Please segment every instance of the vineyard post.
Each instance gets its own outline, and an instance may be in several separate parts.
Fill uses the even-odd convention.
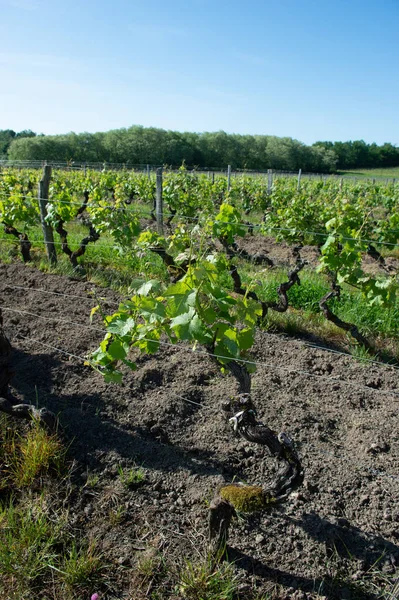
[[[49,260],[52,265],[56,265],[57,261],[56,251],[54,243],[53,232],[52,227],[46,222],[47,212],[47,204],[50,180],[51,178],[51,166],[45,165],[43,168],[43,173],[42,178],[39,183],[38,193],[41,221],[46,251]]]
[[[231,165],[228,165],[227,170],[227,191],[230,191],[231,187]]]
[[[148,163],[146,166],[147,176],[147,178],[150,179],[150,166]]]
[[[163,203],[162,192],[163,168],[159,167],[156,171],[156,214],[157,228],[159,235],[163,235],[164,231],[163,230]]]
[[[216,173],[212,172],[212,184],[214,184],[215,180],[215,174]]]
[[[273,177],[273,173],[272,169],[268,169],[267,173],[268,175],[268,184],[267,191],[268,195],[270,195],[272,191]]]
[[[299,169],[298,176],[297,191],[301,190],[300,189],[301,177],[302,171],[303,170]]]

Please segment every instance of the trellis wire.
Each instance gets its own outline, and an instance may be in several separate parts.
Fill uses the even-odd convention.
[[[242,364],[246,364],[254,366],[262,366],[275,370],[310,377],[317,380],[321,380],[346,385],[355,389],[370,392],[374,394],[390,395],[399,397],[399,391],[375,389],[365,385],[358,384],[344,380],[339,377],[331,377],[312,373],[303,369],[295,369],[279,366],[273,363],[269,363],[262,361],[257,361],[231,357],[191,348],[188,348],[183,345],[178,346],[170,342],[165,342],[160,340],[157,342],[161,346],[177,348],[184,351],[215,358],[220,361],[229,361],[233,360]],[[25,315],[41,319],[58,322],[65,324],[91,329],[102,333],[106,333],[105,329],[72,321],[65,320],[54,317],[49,317],[26,311]],[[24,311],[2,306],[2,310],[22,314],[24,314]],[[144,338],[132,338],[132,342],[141,341],[150,342],[154,343],[154,339]]]
[[[224,224],[240,226],[244,228],[260,230],[258,229],[263,229],[266,233],[270,231],[285,232],[289,232],[295,229],[288,227],[266,226],[265,224],[253,224],[246,222],[237,222],[223,221]],[[366,244],[375,244],[379,246],[386,246],[394,248],[399,247],[399,243],[388,242],[348,236],[340,236],[340,239],[347,241],[355,241]],[[168,213],[164,211],[163,214],[164,217],[172,217],[184,222],[199,222],[205,218],[214,218],[218,215],[209,215],[205,214],[199,217],[192,217],[185,215],[181,215],[177,213]],[[331,234],[329,233],[306,230],[295,230],[296,235],[300,235],[316,236],[324,238],[328,238]],[[139,216],[153,216],[153,212],[136,211],[135,207],[126,206],[116,209],[130,212]],[[45,199],[48,203],[58,203],[73,204],[82,207],[84,202],[73,202],[67,200]],[[35,196],[21,195],[21,197],[29,198],[32,200],[43,200]],[[114,204],[103,204],[101,208],[115,208]],[[86,208],[94,207],[98,208],[98,204],[93,204],[87,203]],[[13,193],[9,195],[5,194],[4,197],[14,197]],[[392,230],[394,233],[398,230]]]
[[[63,297],[87,300],[97,300],[96,296],[84,296],[54,292],[38,288],[31,288],[15,285],[6,284],[6,288],[26,291],[31,292],[44,293],[56,295]],[[348,353],[330,348],[321,345],[309,343],[305,340],[300,340],[301,344],[307,347],[331,353],[350,359],[354,361],[358,360],[356,357]],[[360,360],[377,366],[398,371],[399,371],[399,367],[393,364],[388,363],[375,360],[370,358],[365,357]],[[263,331],[259,329],[257,333],[261,336],[269,336],[276,337],[281,340],[284,339],[284,336],[273,333],[267,331]],[[102,302],[116,306],[118,306],[123,303],[123,299],[119,302],[111,301],[101,295],[100,299]]]
[[[57,352],[79,360],[84,363],[88,362],[86,358],[79,356],[57,347],[43,342],[42,341],[18,334],[17,339],[22,339],[27,342],[35,343],[51,349]],[[399,481],[399,476],[390,474],[368,466],[362,465],[362,467],[372,473],[373,475],[381,477],[386,477],[394,481]],[[209,407],[206,407],[199,403],[197,403],[179,394],[172,392],[172,395],[180,398],[186,402],[197,406],[208,411],[213,410]],[[341,454],[337,455],[330,452],[317,449],[315,452],[329,456],[333,458],[338,458],[347,462],[347,459]],[[353,466],[353,461],[350,462]]]

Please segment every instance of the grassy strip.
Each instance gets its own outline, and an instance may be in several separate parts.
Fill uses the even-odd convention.
[[[346,334],[324,318],[319,307],[319,301],[330,289],[325,277],[310,270],[305,270],[300,273],[301,285],[294,285],[288,292],[289,303],[290,309],[285,313],[277,313],[269,311],[266,327],[281,330],[294,335],[316,335],[331,341],[344,343],[348,341]],[[358,292],[346,287],[342,292],[340,300],[333,300],[330,307],[340,318],[357,326],[363,334],[374,339],[378,348],[388,350],[399,358],[399,299],[393,308],[387,309],[380,306],[369,306]],[[287,270],[264,270],[255,273],[248,265],[243,265],[243,281],[248,284],[255,284],[258,295],[264,301],[277,301],[276,291],[279,284],[287,280]]]
[[[2,598],[18,599],[32,597],[56,598],[60,600],[69,600],[88,593],[101,585],[104,566],[93,541],[78,538],[69,525],[68,512],[57,499],[60,487],[66,487],[68,476],[65,448],[57,436],[49,434],[36,423],[29,425],[17,424],[7,416],[0,414],[0,499],[0,594]],[[52,491],[55,486],[58,492]]]
[[[157,279],[167,279],[167,272],[161,259],[151,252],[132,247],[131,253],[118,248],[111,235],[102,235],[99,241],[93,244],[88,244],[85,255],[81,261],[86,278],[90,281],[103,287],[109,287],[122,293],[128,293],[133,278],[142,276]],[[33,264],[42,271],[55,273],[70,276],[76,276],[67,256],[62,252],[58,237],[55,233],[55,239],[58,261],[56,267],[51,268],[48,262],[43,242],[32,242],[31,256]],[[20,259],[19,242],[0,228],[0,261],[9,264]],[[69,233],[68,240],[71,248],[75,249],[87,232],[87,228],[77,223],[72,223],[65,226]],[[32,228],[29,234],[30,240],[42,240],[42,232],[40,228]]]
[[[395,178],[399,177],[399,167],[392,167],[388,168],[362,169],[354,171],[338,171],[337,174],[339,175],[353,177],[365,177],[370,178],[375,177],[384,178]]]

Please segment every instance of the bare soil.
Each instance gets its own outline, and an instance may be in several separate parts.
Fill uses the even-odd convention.
[[[59,415],[75,466],[73,473],[74,491],[68,499],[72,525],[95,537],[110,566],[110,589],[105,598],[139,598],[134,577],[136,563],[151,548],[160,549],[170,569],[181,564],[185,557],[198,561],[205,551],[207,538],[207,505],[219,484],[236,479],[261,485],[273,475],[276,464],[261,448],[235,437],[219,405],[236,393],[234,379],[222,375],[208,356],[190,351],[186,346],[164,346],[156,356],[137,356],[137,371],[126,373],[123,385],[105,384],[101,376],[84,364],[83,359],[104,337],[98,320],[89,325],[89,312],[96,303],[94,295],[107,298],[110,313],[119,299],[116,294],[80,280],[42,273],[27,265],[0,265],[0,298],[6,332],[13,346],[12,362],[15,373],[12,383],[14,393],[27,402],[40,403]],[[294,438],[306,472],[304,487],[278,508],[234,522],[229,541],[229,559],[235,561],[240,583],[240,599],[252,598],[253,591],[274,593],[276,598],[379,598],[380,592],[364,591],[363,582],[397,577],[399,561],[399,448],[398,425],[399,403],[399,370],[382,365],[362,364],[352,358],[308,347],[301,340],[260,332],[252,355],[259,364],[253,379],[253,397],[260,419],[277,431],[286,431]],[[146,480],[135,489],[128,489],[119,481],[118,468],[128,469],[142,464]],[[122,507],[120,523],[110,517]],[[165,582],[165,598],[175,598]],[[92,474],[99,476],[94,486]]]
[[[245,250],[251,255],[264,254],[273,261],[275,267],[280,268],[284,268],[293,264],[293,245],[283,241],[276,242],[274,238],[258,235],[251,235],[247,234],[239,243],[239,247]],[[365,254],[362,260],[362,267],[365,272],[372,275],[385,275],[399,272],[399,261],[397,257],[393,256],[389,256],[385,257],[385,266],[383,266],[369,255]],[[316,269],[320,263],[320,253],[317,246],[306,245],[301,248],[300,253],[301,257],[311,269]]]

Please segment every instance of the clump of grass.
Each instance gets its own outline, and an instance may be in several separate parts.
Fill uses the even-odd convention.
[[[125,470],[121,465],[118,465],[118,473],[120,480],[125,487],[131,489],[137,486],[145,481],[145,474],[144,470],[140,467],[134,467],[130,469]]]
[[[118,505],[118,506],[110,508],[108,512],[108,518],[110,525],[114,527],[118,525],[122,522],[125,517],[126,513],[126,508],[122,505]]]
[[[94,542],[84,545],[79,548],[74,541],[69,550],[60,567],[61,578],[68,589],[81,590],[81,591],[92,589],[95,585],[100,583],[104,565],[99,554],[96,549]]]
[[[100,478],[98,474],[96,473],[88,473],[87,476],[85,487],[94,488],[97,486],[100,480]]]
[[[143,555],[140,559],[135,566],[135,573],[142,581],[144,583],[148,582],[156,577],[159,577],[164,571],[165,567],[164,560],[162,556],[156,549],[150,547]]]
[[[0,509],[0,589],[9,594],[13,592],[16,597],[25,597],[24,593],[29,590],[35,589],[36,584],[51,575],[50,569],[59,561],[56,548],[62,536],[62,519],[55,523],[49,520],[40,502],[35,507],[25,508],[15,507],[12,501],[6,506]]]
[[[20,488],[30,486],[37,477],[52,471],[60,477],[64,468],[66,451],[57,435],[48,433],[38,422],[33,422],[28,428],[22,427],[18,432],[7,417],[2,415],[0,421],[0,466],[3,472],[0,482],[0,489],[13,488]]]
[[[6,506],[0,507],[0,598],[35,598],[49,588],[53,590],[51,597],[70,599],[80,597],[76,595],[88,592],[101,583],[104,565],[93,543],[79,545],[69,531],[67,514],[63,511],[50,516],[43,498],[31,499],[18,507],[12,499]]]
[[[215,565],[211,557],[209,557],[204,560],[197,562],[187,561],[185,565],[178,574],[178,583],[176,587],[176,591],[180,596],[186,600],[232,600],[236,596],[237,588],[237,577],[234,570],[234,565],[226,561]]]
[[[172,586],[170,580],[171,572],[167,569],[164,557],[156,547],[150,545],[141,555],[139,559],[134,566],[132,579],[130,585],[130,589],[131,597],[140,600],[147,598],[154,600],[162,600],[166,597],[170,597],[164,591]]]
[[[48,433],[40,424],[35,422],[25,436],[19,440],[16,447],[17,455],[14,470],[14,482],[17,487],[23,487],[31,485],[37,476],[50,470],[54,469],[57,475],[61,475],[64,464],[65,456],[66,451],[57,435]]]

